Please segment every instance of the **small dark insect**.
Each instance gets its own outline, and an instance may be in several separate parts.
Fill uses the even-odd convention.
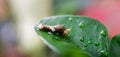
[[[42,31],[50,32],[54,34],[61,35],[66,35],[70,29],[66,29],[64,26],[59,24],[54,26],[46,25],[40,24],[37,26],[39,30],[44,30]]]

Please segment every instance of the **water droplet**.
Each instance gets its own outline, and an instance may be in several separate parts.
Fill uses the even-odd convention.
[[[106,36],[106,32],[102,30],[101,32],[100,32],[102,36]]]
[[[92,41],[88,41],[88,44],[92,44]]]
[[[85,28],[83,27],[85,26],[82,21],[80,24],[79,22],[79,27],[81,28]]]
[[[103,56],[107,57],[109,54],[110,53],[105,50],[102,50],[101,52]]]
[[[87,47],[89,45],[85,44],[84,43],[84,47]]]
[[[50,32],[48,32],[48,34],[53,34]]]
[[[97,41],[95,44],[95,46],[99,46],[100,44],[101,43]]]
[[[83,42],[84,42],[84,38],[82,37],[80,37],[80,41]]]
[[[69,18],[70,21],[74,20],[72,19],[74,18]]]
[[[57,37],[54,38],[57,40],[59,40],[59,38]]]
[[[70,37],[72,35],[69,34],[66,36]]]

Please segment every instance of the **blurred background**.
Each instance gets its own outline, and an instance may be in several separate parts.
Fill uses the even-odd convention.
[[[95,18],[101,22],[107,27],[109,34],[109,38],[110,38],[119,33],[120,33],[120,0],[0,0],[0,57],[55,57],[54,52],[51,51],[41,40],[37,35],[34,30],[34,26],[39,22],[40,18],[56,15],[84,15],[89,16]]]

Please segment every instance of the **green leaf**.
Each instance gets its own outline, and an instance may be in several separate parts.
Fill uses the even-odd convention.
[[[114,36],[111,41],[110,44],[110,53],[111,57],[120,57],[120,34],[119,34],[115,36]]]
[[[52,26],[60,24],[65,26],[67,29],[71,29],[70,30],[67,34],[66,36],[58,36],[54,34],[49,34],[48,32],[37,30],[38,29],[36,26],[36,31],[38,34],[39,35],[40,35],[46,44],[53,50],[59,53],[66,53],[66,52],[70,54],[68,51],[75,50],[75,51],[80,53],[81,54],[88,54],[93,57],[108,57],[108,54],[109,48],[107,31],[103,24],[102,24],[96,20],[92,18],[84,16],[76,16],[70,15],[66,15],[64,16],[57,16],[47,17],[42,19],[39,24],[50,25]],[[72,55],[72,52],[71,53]]]
[[[68,42],[68,41],[65,42],[65,41],[64,41],[60,39],[61,37],[56,36],[51,34],[51,35],[45,32],[42,32],[42,31],[41,32],[36,30],[36,31],[39,35],[43,37],[40,37],[44,41],[44,43],[48,45],[48,47],[50,47],[53,51],[60,55],[61,57],[70,57],[71,56],[71,57],[91,57],[88,54],[81,51],[80,49],[75,46],[76,46]],[[44,37],[44,38],[43,38]]]

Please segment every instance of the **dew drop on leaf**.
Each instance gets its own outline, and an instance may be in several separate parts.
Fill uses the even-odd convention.
[[[95,46],[99,46],[100,44],[101,43],[97,41],[95,44]]]
[[[73,19],[74,18],[69,18],[69,21],[72,21]]]
[[[89,39],[88,44],[92,44],[92,41],[90,40]]]
[[[85,44],[84,43],[84,47],[87,47],[89,45]]]
[[[102,36],[106,36],[106,32],[103,30],[100,32]]]
[[[79,22],[79,27],[81,28],[85,28],[83,27],[85,26],[82,21],[80,24]]]
[[[80,37],[80,41],[83,42],[84,42],[84,38],[82,37]]]
[[[108,51],[104,50],[102,50],[101,53],[103,56],[108,57],[109,53]]]
[[[48,32],[48,34],[53,34],[50,32]]]

